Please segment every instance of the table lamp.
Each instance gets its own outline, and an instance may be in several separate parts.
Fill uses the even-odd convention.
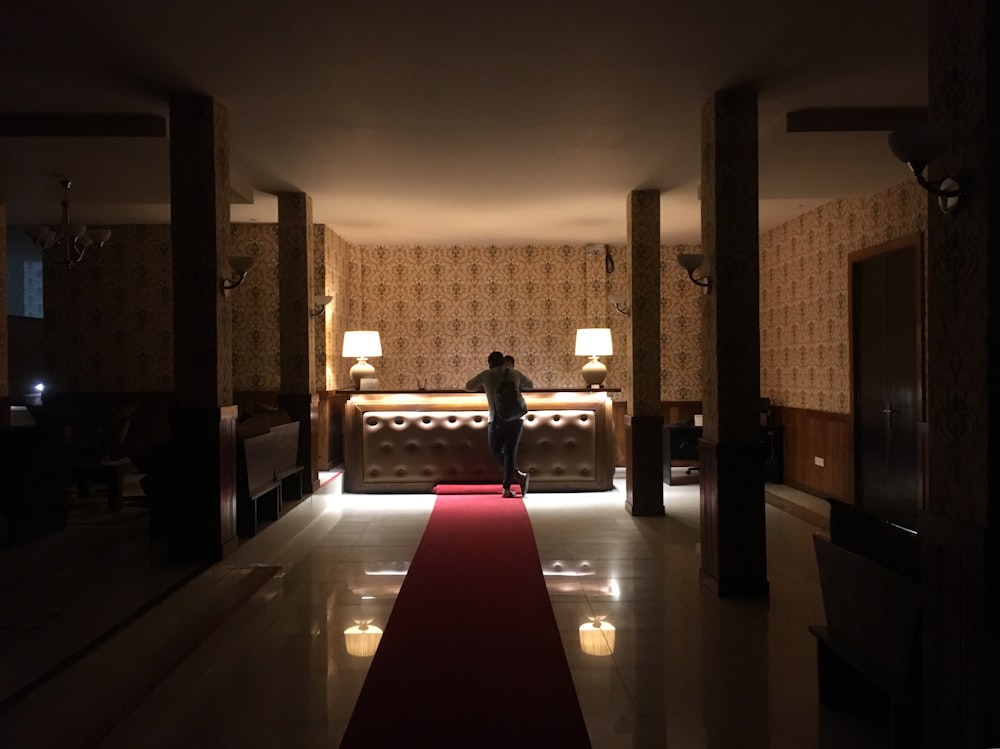
[[[587,356],[591,358],[585,363],[582,369],[582,375],[589,388],[595,389],[600,388],[607,375],[607,366],[598,359],[599,356],[608,356],[613,354],[611,332],[609,328],[589,328],[577,330],[575,352],[577,356]]]
[[[357,362],[350,368],[350,376],[356,389],[361,389],[361,379],[373,378],[375,374],[374,367],[367,361],[367,357],[377,357],[382,355],[379,331],[345,331],[342,356],[346,358],[357,357]]]

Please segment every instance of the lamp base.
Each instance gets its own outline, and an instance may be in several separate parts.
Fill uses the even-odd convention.
[[[581,372],[585,381],[590,388],[600,388],[606,377],[607,373],[607,368],[605,364],[594,357],[583,365]]]
[[[360,390],[361,380],[374,377],[375,373],[375,369],[364,357],[360,357],[358,361],[350,368],[350,376],[356,389]]]

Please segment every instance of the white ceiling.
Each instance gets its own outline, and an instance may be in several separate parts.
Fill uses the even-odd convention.
[[[760,210],[762,231],[836,197],[866,195],[907,178],[908,172],[888,151],[884,132],[787,133],[784,115],[804,108],[926,105],[927,10],[925,0],[804,0],[778,2],[705,0],[683,4],[662,0],[509,0],[503,3],[300,0],[172,0],[168,2],[67,2],[57,0],[5,9],[0,27],[0,112],[146,112],[167,116],[167,90],[178,88],[209,94],[229,109],[233,184],[253,188],[253,204],[233,205],[233,221],[276,221],[275,190],[303,191],[313,198],[314,221],[327,224],[351,243],[472,243],[476,244],[624,242],[626,194],[636,188],[660,188],[662,238],[665,243],[699,242],[700,109],[715,90],[750,82],[759,90]],[[0,138],[0,193],[11,225],[57,222],[61,192],[56,175],[72,176],[74,219],[93,224],[169,221],[168,144],[164,138]]]

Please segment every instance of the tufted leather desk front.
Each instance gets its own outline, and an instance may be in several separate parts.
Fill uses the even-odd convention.
[[[457,391],[401,393],[357,392],[345,403],[345,489],[350,492],[414,492],[431,490],[438,483],[500,483],[501,469],[487,448],[487,403],[484,395]],[[602,491],[611,489],[614,471],[612,402],[606,391],[533,391],[524,393],[530,412],[525,418],[519,453],[519,467],[531,473],[531,491]]]

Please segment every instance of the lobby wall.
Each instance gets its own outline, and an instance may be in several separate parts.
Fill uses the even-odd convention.
[[[348,329],[348,319],[350,307],[349,280],[350,275],[351,249],[349,244],[326,225],[317,225],[315,258],[317,266],[314,278],[322,280],[322,288],[315,293],[332,296],[332,300],[319,319],[323,328],[321,333],[323,345],[317,345],[317,366],[319,370],[318,382],[325,383],[326,390],[332,390],[350,385],[349,369],[342,366],[344,360],[341,356],[344,331]]]
[[[609,386],[623,389],[615,400],[627,401],[631,388],[624,362],[630,321],[607,302],[608,292],[628,292],[628,258],[624,246],[604,245],[484,247],[428,246],[352,246],[328,226],[316,225],[316,293],[333,296],[317,324],[316,381],[329,390],[348,385],[350,362],[339,355],[344,329],[373,327],[382,333],[384,356],[374,362],[383,388],[458,388],[485,364],[486,354],[493,348],[511,352],[541,387],[580,387],[583,359],[574,355],[574,336],[578,327],[610,326],[617,354],[607,358]],[[909,180],[870,197],[836,200],[761,235],[761,388],[789,424],[809,422],[809,434],[786,436],[809,456],[843,452],[850,405],[847,258],[851,252],[926,230],[926,195]],[[72,270],[56,265],[45,266],[46,345],[50,387],[70,393],[170,393],[173,389],[173,302],[169,225],[114,226],[111,241]],[[240,392],[277,392],[280,388],[277,257],[277,227],[273,224],[233,224],[232,253],[255,255],[258,264],[232,298],[234,326],[234,390]],[[701,400],[701,288],[692,285],[675,261],[676,254],[696,247],[661,247],[661,396],[665,402]],[[810,476],[801,484],[825,492],[822,477]],[[825,444],[813,444],[818,433]]]
[[[255,264],[241,286],[230,294],[233,311],[233,392],[277,392],[280,388],[280,344],[278,258],[278,224],[232,224],[231,254],[255,257]]]
[[[835,200],[761,235],[760,243],[761,394],[772,399],[774,422],[784,426],[784,482],[821,496],[853,502],[853,440],[851,410],[849,280],[849,254],[917,233],[926,236],[927,216],[927,194],[911,180],[866,197]]]
[[[173,356],[173,291],[169,225],[146,225],[142,226],[111,226],[112,239],[103,247],[89,251],[85,261],[70,269],[58,264],[44,264],[45,352],[47,386],[56,390],[68,392],[171,392],[174,387]]]
[[[927,194],[911,179],[869,197],[841,199],[823,205],[760,236],[761,392],[776,405],[843,414],[850,413],[850,347],[848,280],[848,256],[854,252],[918,233],[926,236],[927,216]]]
[[[278,224],[233,224],[233,253],[256,257],[255,266],[239,289],[232,294],[234,335],[234,392],[280,392],[280,373],[279,271]],[[346,242],[326,225],[316,224],[314,230],[313,295],[329,295],[334,298],[315,319],[316,347],[314,381],[320,384],[320,390],[345,386],[349,381],[345,370],[341,373],[340,345],[346,325],[348,305],[348,279],[350,251]]]
[[[411,389],[422,385],[430,389],[461,389],[468,378],[485,367],[487,354],[495,349],[514,355],[520,368],[541,388],[576,388],[584,385],[580,372],[583,360],[574,355],[575,331],[580,327],[607,326],[612,312],[606,300],[606,275],[603,253],[588,252],[586,246],[515,246],[511,247],[407,246],[355,246],[352,251],[349,319],[351,328],[376,329],[381,333],[383,356],[374,362],[382,388]],[[625,387],[622,356],[607,357],[609,387]],[[624,350],[625,340],[613,340],[617,350]],[[352,362],[343,362],[345,372]]]
[[[384,357],[374,362],[382,387],[408,389],[420,384],[429,388],[461,388],[470,376],[485,367],[486,354],[493,349],[511,353],[540,388],[583,387],[580,370],[585,360],[574,355],[575,331],[582,327],[611,327],[615,355],[604,358],[609,371],[605,386],[623,389],[618,401],[627,399],[630,389],[625,360],[629,320],[607,302],[609,292],[627,293],[629,285],[628,257],[623,245],[608,246],[612,264],[608,265],[604,245],[524,246],[356,246],[351,249],[349,327],[380,330]],[[700,289],[692,284],[673,258],[690,247],[661,247],[661,346],[662,393],[665,400],[700,398]],[[343,362],[342,371],[346,372],[352,362]]]

